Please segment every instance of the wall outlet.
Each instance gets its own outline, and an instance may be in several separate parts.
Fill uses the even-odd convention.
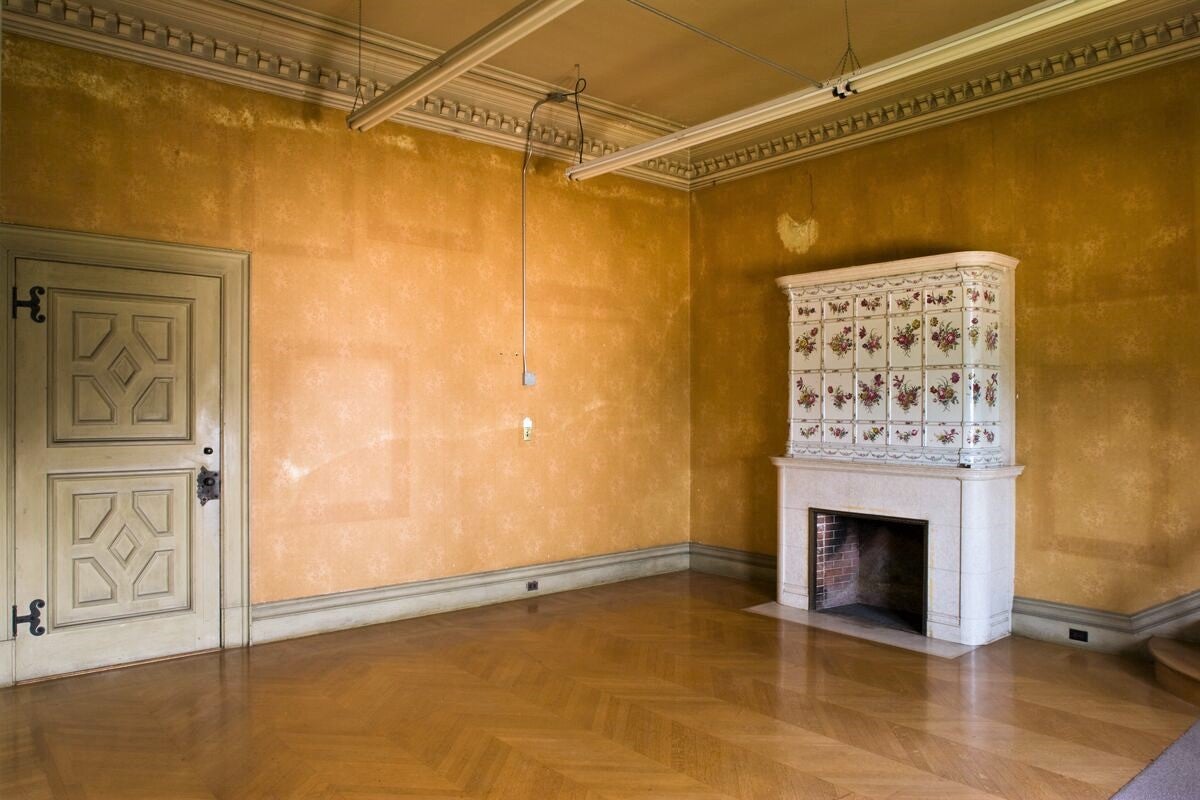
[[[526,585],[527,591],[534,591],[538,590],[539,586],[539,582],[536,580],[528,581]]]
[[[522,441],[529,442],[532,440],[533,432],[533,422],[531,418],[527,417],[522,420]]]
[[[1086,643],[1088,642],[1089,636],[1088,631],[1074,628],[1069,628],[1069,638],[1072,640]]]

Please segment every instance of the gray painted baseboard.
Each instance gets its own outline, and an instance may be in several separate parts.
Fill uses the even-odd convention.
[[[1133,614],[1123,614],[1052,602],[1019,597],[1015,598],[1013,612],[1013,632],[1018,635],[1107,652],[1126,652],[1144,654],[1145,642],[1154,635],[1200,642],[1200,589],[1189,594]],[[1071,628],[1087,631],[1088,643],[1071,640],[1068,634]]]
[[[735,578],[753,582],[774,584],[776,580],[776,557],[734,549],[697,543],[690,543],[690,569],[695,571]]]
[[[527,581],[538,580],[538,595],[690,569],[751,581],[774,582],[774,557],[694,543],[680,543],[625,552],[347,592],[257,604],[251,608],[251,643],[261,643],[536,596],[526,588]]]
[[[690,569],[748,581],[774,584],[776,577],[776,557],[699,543],[680,543],[624,552],[327,595],[258,604],[251,609],[251,641],[259,643],[520,599],[534,594],[525,589],[527,581],[539,581],[538,595]],[[1013,599],[1013,634],[1107,652],[1144,652],[1145,643],[1152,635],[1200,641],[1200,590],[1131,615],[1020,597]],[[1089,632],[1088,643],[1075,642],[1067,636],[1071,627]]]

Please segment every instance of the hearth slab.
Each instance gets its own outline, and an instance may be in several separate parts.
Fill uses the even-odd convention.
[[[954,643],[865,622],[855,618],[819,612],[812,612],[781,605],[775,602],[769,602],[744,609],[748,612],[824,630],[945,659],[955,659],[974,650],[975,646]]]

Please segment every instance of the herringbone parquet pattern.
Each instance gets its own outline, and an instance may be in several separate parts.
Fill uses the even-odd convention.
[[[461,612],[0,691],[0,798],[594,798],[629,799],[909,798],[919,800],[1107,798],[1193,722],[1197,709],[1159,690],[1143,664],[1021,639],[1007,640],[950,662],[740,612],[766,598],[762,589],[711,576],[681,573]]]

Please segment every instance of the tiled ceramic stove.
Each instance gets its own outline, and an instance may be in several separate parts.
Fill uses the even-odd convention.
[[[779,603],[797,608],[812,609],[810,513],[815,509],[928,522],[925,635],[975,646],[1009,634],[1013,593],[1014,505],[1015,480],[1023,468],[1012,465],[1015,398],[1012,385],[1014,259],[992,252],[965,252],[789,276],[776,281],[790,299],[789,434],[785,458],[773,459],[779,470]]]

